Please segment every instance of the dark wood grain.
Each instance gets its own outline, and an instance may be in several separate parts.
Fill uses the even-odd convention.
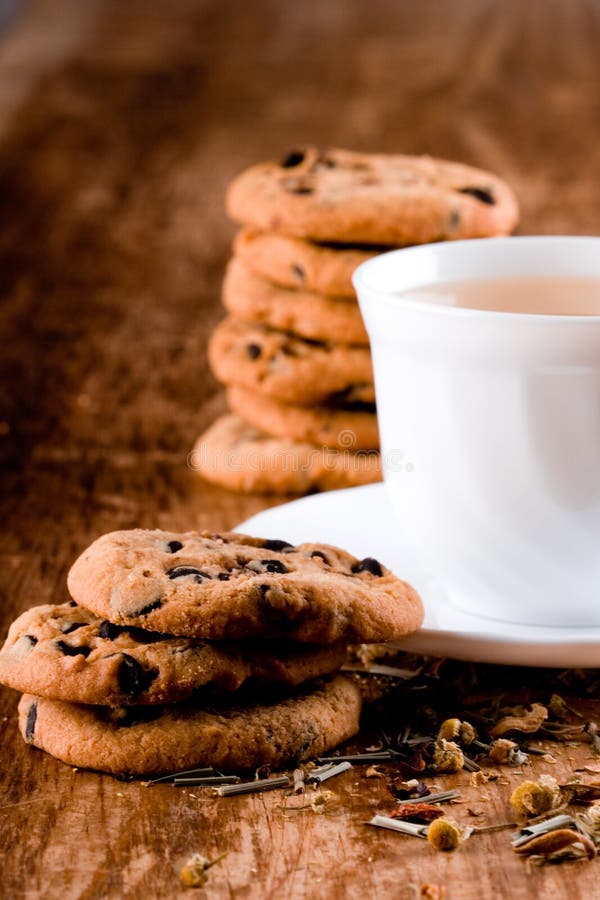
[[[268,503],[262,497],[240,497],[206,485],[186,465],[195,436],[223,409],[222,395],[206,368],[206,339],[220,315],[219,287],[234,228],[225,219],[221,203],[228,180],[244,166],[305,141],[382,151],[426,152],[491,168],[511,181],[523,202],[522,233],[597,233],[600,226],[600,103],[600,4],[594,0],[372,0],[368,3],[256,0],[250,3],[134,0],[80,4],[49,0],[31,4],[5,33],[0,55],[0,187],[1,489],[0,596],[2,629],[28,605],[65,599],[65,574],[76,553],[102,531],[137,525],[178,529],[231,527]],[[334,782],[342,803],[326,813],[282,811],[280,795],[218,800],[201,792],[147,787],[70,769],[24,746],[15,728],[16,696],[1,689],[0,895],[13,898],[177,897],[178,868],[189,852],[229,853],[211,872],[207,897],[415,897],[424,882],[447,886],[447,898],[534,897],[597,898],[598,862],[528,871],[502,833],[471,840],[455,855],[436,854],[421,842],[368,829],[363,822],[388,802],[383,784],[353,772]],[[521,777],[512,773],[495,789],[469,788],[467,775],[443,780],[458,785],[486,823],[507,819],[509,787]],[[588,747],[565,752],[554,769],[560,777],[590,756]],[[535,772],[551,769],[536,759]]]

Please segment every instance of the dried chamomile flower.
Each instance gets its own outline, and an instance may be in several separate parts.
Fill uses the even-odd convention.
[[[455,718],[445,719],[440,726],[438,734],[438,740],[442,740],[453,741],[457,740],[464,745],[469,745],[476,737],[476,733],[474,727],[468,722]]]
[[[181,883],[185,887],[201,887],[208,881],[208,869],[224,858],[227,853],[223,853],[211,861],[199,853],[194,853],[186,862],[182,868],[180,874]]]
[[[585,834],[597,844],[600,844],[600,804],[591,806],[583,813],[579,813],[576,817],[576,822],[579,829],[585,832]]]
[[[427,832],[427,838],[429,842],[436,850],[445,851],[451,851],[456,849],[462,840],[462,833],[460,828],[456,821],[450,817],[443,816],[437,819],[430,824]]]
[[[511,795],[510,802],[519,815],[529,818],[538,816],[560,805],[562,801],[560,789],[557,781],[551,776],[544,774],[536,781],[526,781],[517,786]]]
[[[437,773],[454,773],[458,772],[463,768],[464,762],[464,757],[461,749],[455,742],[439,739],[435,744],[431,766],[432,770]]]

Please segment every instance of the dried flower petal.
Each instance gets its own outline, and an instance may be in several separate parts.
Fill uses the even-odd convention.
[[[431,822],[444,815],[443,810],[437,805],[425,803],[414,803],[409,805],[401,806],[389,814],[390,818],[423,823]]]
[[[516,787],[511,796],[510,803],[519,814],[528,818],[538,816],[560,805],[562,801],[560,789],[556,780],[550,775],[542,774],[537,782],[531,781],[525,781]]]
[[[565,803],[586,804],[590,804],[600,799],[600,785],[592,783],[587,784],[580,781],[573,780],[565,784],[559,786]]]
[[[585,854],[590,860],[596,856],[596,848],[590,838],[574,830],[565,828],[552,831],[534,837],[526,843],[514,848],[516,853],[524,855],[535,855],[550,856],[569,848],[582,847]]]
[[[494,727],[490,733],[493,738],[501,737],[508,732],[513,731],[518,731],[524,733],[534,733],[539,730],[548,717],[548,711],[545,706],[538,703],[533,703],[530,710],[519,710],[518,714],[508,715],[501,719]]]
[[[431,793],[430,790],[425,783],[416,779],[405,780],[401,777],[394,776],[388,782],[388,788],[394,797],[398,799],[406,799],[424,797]]]
[[[462,839],[462,833],[460,828],[454,819],[445,816],[435,820],[429,827],[427,833],[427,838],[429,842],[436,850],[445,851],[451,851],[456,849],[459,845]]]
[[[505,738],[501,738],[494,741],[491,745],[488,753],[488,757],[491,762],[497,765],[501,765],[508,762],[509,754],[511,751],[518,748],[518,746],[515,742]]]

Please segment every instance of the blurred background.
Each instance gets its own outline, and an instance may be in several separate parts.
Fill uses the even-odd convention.
[[[222,409],[221,393],[206,368],[206,337],[221,316],[218,293],[234,227],[224,216],[223,198],[227,183],[241,168],[306,142],[365,150],[432,154],[491,168],[514,186],[522,206],[521,233],[597,233],[600,222],[600,102],[600,2],[591,0],[259,0],[2,0],[0,7],[0,302],[1,368],[0,452],[7,492],[19,502],[26,491],[33,511],[55,501],[63,509],[94,494],[93,504],[117,504],[124,523],[144,519],[144,497],[151,489],[160,510],[197,489],[184,464],[194,439]],[[43,474],[44,492],[31,488]]]

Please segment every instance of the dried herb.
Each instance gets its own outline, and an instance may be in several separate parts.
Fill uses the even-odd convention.
[[[376,815],[366,824],[399,832],[404,834],[423,838],[427,838],[427,826],[414,823],[401,821],[388,816]]]
[[[293,771],[293,793],[296,795],[303,794],[305,790],[305,776],[303,770],[298,768]]]
[[[289,787],[290,785],[290,780],[288,776],[277,777],[229,785],[224,785],[216,789],[219,796],[229,796],[267,792],[267,791]]]
[[[352,768],[351,763],[347,761],[334,765],[330,764],[314,770],[306,777],[306,781],[310,783],[320,784]]]

